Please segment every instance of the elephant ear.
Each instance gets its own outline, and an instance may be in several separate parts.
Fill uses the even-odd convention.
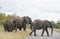
[[[31,18],[27,16],[28,20],[29,18],[29,23],[33,23],[32,22]]]
[[[27,23],[26,22],[26,17],[24,15],[23,20],[23,22]]]
[[[30,23],[30,19],[27,15],[26,17],[23,17],[24,21],[25,22],[29,24]]]

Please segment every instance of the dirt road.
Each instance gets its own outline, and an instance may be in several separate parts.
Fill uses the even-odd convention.
[[[60,39],[60,33],[55,31],[53,31],[53,36],[51,36],[51,30],[49,30],[49,32],[50,36],[48,38],[45,31],[44,34],[44,36],[41,36],[42,30],[37,30],[37,36],[34,36],[34,32],[30,37],[29,35],[23,39]]]

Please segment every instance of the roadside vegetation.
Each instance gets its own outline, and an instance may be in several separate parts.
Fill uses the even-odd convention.
[[[29,36],[30,30],[28,27],[26,31],[23,30],[23,28],[20,32],[19,29],[16,33],[15,31],[11,32],[5,32],[2,25],[0,27],[0,39],[24,39],[24,36],[25,38],[28,34]]]
[[[54,28],[54,31],[56,31],[60,33],[60,29],[58,29]]]

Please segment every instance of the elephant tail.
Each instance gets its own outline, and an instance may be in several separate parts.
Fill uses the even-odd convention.
[[[52,24],[50,25],[51,31],[51,37],[53,34],[53,28]]]
[[[53,33],[53,27],[51,27],[51,37]]]
[[[31,23],[30,29],[32,30],[32,28],[33,24]]]

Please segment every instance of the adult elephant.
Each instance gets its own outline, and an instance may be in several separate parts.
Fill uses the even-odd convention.
[[[22,17],[16,17],[16,18],[13,22],[13,23],[15,27],[16,32],[17,31],[17,27],[20,31],[23,27],[24,32],[26,29],[26,24],[31,24],[31,22],[32,22],[30,17],[26,16]]]
[[[48,36],[49,36],[48,29],[46,28],[50,27],[51,29],[51,35],[52,37],[53,30],[52,23],[50,21],[46,20],[42,21],[44,20],[37,19],[32,22],[33,23],[31,27],[32,31],[30,33],[31,36],[32,32],[34,32],[34,36],[36,36],[36,30],[39,29],[37,30],[42,29],[43,29],[41,36],[43,36],[44,31],[46,31],[47,35]]]
[[[9,19],[7,19],[3,24],[4,30],[10,32],[12,32],[14,29],[13,23],[13,19],[11,18]]]

